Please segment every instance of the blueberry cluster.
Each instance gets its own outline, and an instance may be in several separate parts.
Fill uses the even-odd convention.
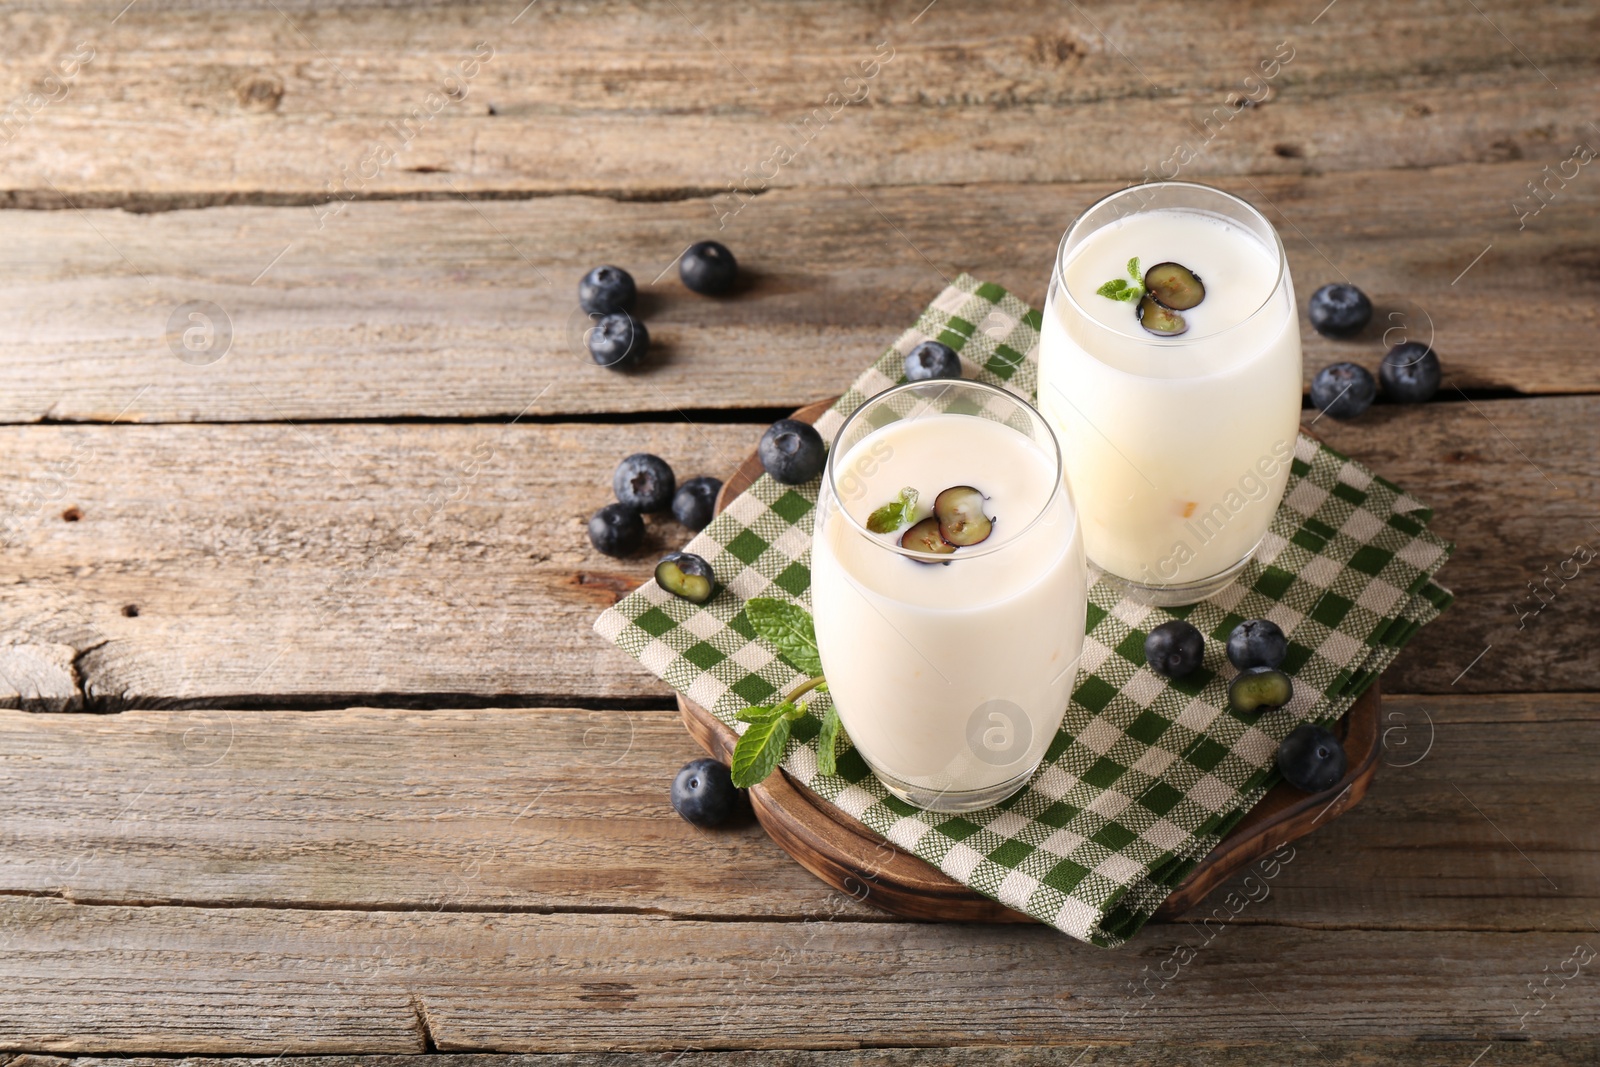
[[[586,335],[586,345],[594,363],[612,370],[628,370],[638,365],[648,353],[650,341],[648,329],[634,314],[637,303],[637,287],[629,271],[611,265],[603,265],[590,270],[579,282],[579,305],[594,320]],[[710,295],[720,295],[731,290],[737,278],[737,263],[731,252],[717,241],[702,241],[691,246],[679,259],[679,275],[686,287],[695,292]]]
[[[1353,419],[1366,412],[1376,398],[1380,382],[1385,399],[1400,403],[1421,403],[1433,398],[1442,380],[1441,362],[1429,345],[1411,340],[1391,347],[1381,361],[1377,381],[1367,369],[1353,362],[1340,362],[1322,368],[1313,379],[1310,392],[1312,403],[1321,411],[1339,420]],[[1309,318],[1314,329],[1330,338],[1350,338],[1360,333],[1370,322],[1373,309],[1370,299],[1358,288],[1348,284],[1328,284],[1313,292],[1309,302]]]
[[[1280,668],[1288,654],[1288,640],[1279,626],[1268,619],[1241,621],[1229,634],[1226,644],[1227,659],[1239,670],[1228,686],[1229,706],[1238,713],[1255,715],[1277,710],[1289,702],[1294,692],[1291,678]],[[1277,755],[1278,768],[1289,783],[1304,792],[1322,792],[1343,779],[1347,762],[1346,753],[1336,736],[1321,726],[1302,724],[1281,742]],[[1168,678],[1183,678],[1200,668],[1205,655],[1205,637],[1196,627],[1184,620],[1172,620],[1152,628],[1143,645],[1148,665],[1157,673]]]
[[[604,554],[621,557],[636,551],[644,540],[643,514],[670,510],[679,523],[697,531],[704,528],[714,516],[716,499],[723,483],[711,476],[698,476],[678,485],[673,470],[661,457],[647,453],[635,453],[625,458],[615,470],[612,485],[617,501],[600,508],[588,521],[588,535],[593,546]],[[656,580],[668,591],[698,604],[709,600],[716,587],[711,565],[693,553],[673,552],[662,558],[656,569]]]

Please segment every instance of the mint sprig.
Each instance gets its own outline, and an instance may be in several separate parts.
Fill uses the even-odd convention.
[[[769,598],[753,598],[745,603],[746,614],[760,638],[773,646],[785,660],[811,676],[793,687],[777,705],[747,708],[737,713],[735,718],[750,725],[736,743],[730,770],[734,785],[745,789],[765,779],[776,769],[787,745],[793,722],[805,715],[809,705],[801,705],[800,698],[810,692],[827,692],[827,684],[821,672],[812,616],[796,604]],[[819,736],[819,770],[832,775],[837,770],[836,745],[843,732],[836,708],[830,705],[822,720]]]
[[[1127,273],[1132,280],[1132,284],[1121,278],[1111,279],[1097,289],[1097,294],[1115,300],[1125,302],[1136,302],[1142,298],[1145,291],[1139,267],[1139,257],[1132,257],[1127,264]]]
[[[745,613],[759,636],[773,646],[783,658],[798,670],[809,675],[821,675],[822,667],[816,641],[812,616],[802,608],[792,603],[771,598],[752,598],[746,602]]]
[[[869,515],[866,525],[870,532],[880,534],[890,533],[913,521],[919,494],[914,487],[904,487],[896,500],[887,503],[876,509]]]

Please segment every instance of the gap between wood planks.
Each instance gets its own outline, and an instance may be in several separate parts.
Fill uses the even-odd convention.
[[[492,415],[452,416],[373,416],[277,418],[247,420],[253,425],[334,425],[357,424],[405,425],[501,425],[512,419],[519,423],[541,425],[575,424],[618,425],[687,422],[713,424],[764,424],[788,417],[794,410],[787,406],[743,408],[691,408],[619,412],[521,413],[510,411]],[[1511,388],[1452,389],[1442,393],[1430,404],[1453,404],[1486,401],[1578,397],[1600,395],[1600,389],[1558,393],[1526,392]],[[75,426],[122,425],[235,426],[241,420],[193,420],[114,418],[66,419],[47,415],[33,420],[1,421],[0,425]],[[1315,410],[1308,396],[1302,397],[1301,411]]]

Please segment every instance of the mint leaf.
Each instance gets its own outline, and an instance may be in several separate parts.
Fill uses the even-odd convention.
[[[914,516],[919,493],[913,487],[905,487],[901,491],[897,499],[878,508],[870,514],[866,525],[870,532],[881,534],[890,533],[911,522]]]
[[[821,675],[822,667],[817,647],[812,617],[803,608],[791,603],[770,598],[751,598],[745,605],[746,614],[759,636],[771,644],[784,659],[797,669],[809,675]]]
[[[748,788],[766,779],[778,765],[789,737],[791,725],[786,715],[779,715],[769,720],[752,723],[735,745],[730,771],[733,784],[740,788]]]
[[[818,737],[819,754],[818,759],[819,770],[825,774],[832,775],[837,773],[836,743],[841,731],[841,723],[836,707],[830,706],[824,718]]]
[[[787,717],[794,708],[787,701],[778,705],[762,707],[752,707],[736,712],[735,717],[738,721],[749,723],[767,722],[780,717]]]
[[[1132,257],[1127,264],[1128,275],[1133,279],[1132,284],[1121,278],[1109,280],[1096,290],[1098,295],[1122,302],[1136,302],[1144,296],[1144,289],[1139,269],[1139,257]]]

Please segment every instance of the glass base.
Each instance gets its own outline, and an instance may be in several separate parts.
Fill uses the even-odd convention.
[[[1038,768],[1037,763],[1021,774],[995,785],[973,790],[933,790],[903,782],[869,764],[874,774],[890,793],[907,803],[919,808],[940,813],[960,813],[980,810],[997,804],[1018,792],[1026,785]]]
[[[1128,596],[1142,603],[1157,607],[1172,607],[1192,605],[1215,595],[1232,584],[1255,556],[1254,546],[1242,559],[1215,575],[1185,583],[1153,584],[1134,581],[1100,568],[1103,575]]]

